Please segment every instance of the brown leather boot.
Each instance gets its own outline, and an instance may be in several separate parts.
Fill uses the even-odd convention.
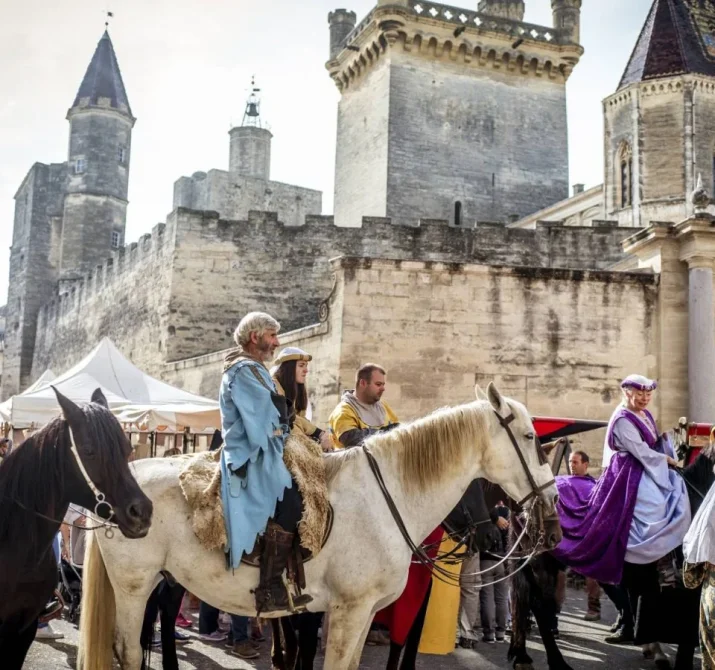
[[[303,594],[293,598],[288,592],[283,574],[288,564],[293,545],[294,533],[287,532],[279,525],[270,520],[264,535],[264,547],[260,563],[260,581],[255,593],[258,616],[281,611],[295,612],[304,609],[312,600],[311,596]]]

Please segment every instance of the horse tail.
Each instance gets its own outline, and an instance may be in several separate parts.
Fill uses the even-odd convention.
[[[115,631],[116,610],[114,590],[108,576],[105,563],[95,536],[95,531],[88,534],[83,573],[82,602],[77,670],[105,670],[112,667],[112,653]]]

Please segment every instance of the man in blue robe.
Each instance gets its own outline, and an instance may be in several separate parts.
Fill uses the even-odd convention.
[[[284,443],[290,432],[289,419],[290,413],[285,397],[278,394],[266,365],[279,345],[278,334],[281,325],[268,314],[256,312],[245,315],[233,335],[238,347],[226,356],[219,397],[224,445],[221,458],[222,478],[222,495],[228,540],[227,561],[229,569],[239,567],[243,554],[252,550],[259,535],[263,535],[264,547],[260,564],[260,582],[255,594],[258,614],[302,609],[313,599],[305,594],[290,598],[283,579],[302,512],[302,500],[297,487],[283,461]]]

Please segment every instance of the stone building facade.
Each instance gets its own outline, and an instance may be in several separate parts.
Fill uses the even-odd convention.
[[[612,221],[622,226],[645,227],[652,221],[666,221],[675,223],[693,215],[694,211],[690,196],[696,188],[699,175],[710,193],[715,192],[715,36],[715,4],[710,0],[654,0],[631,56],[615,93],[604,100],[604,184],[586,198],[575,196],[522,219],[513,225],[520,227],[532,227],[537,220],[569,223],[575,220],[589,221]]]
[[[50,367],[59,374],[106,336],[145,371],[202,395],[215,396],[223,356],[238,318],[255,308],[269,311],[283,323],[283,343],[302,347],[313,353],[310,388],[317,421],[322,424],[361,363],[375,359],[389,369],[388,397],[403,421],[473,397],[474,384],[496,380],[504,392],[527,403],[533,413],[606,418],[618,400],[618,381],[634,370],[661,380],[654,407],[665,430],[683,416],[715,422],[715,305],[713,299],[715,236],[706,196],[691,197],[700,173],[708,189],[715,138],[707,122],[715,70],[710,73],[711,43],[691,31],[715,18],[715,2],[655,0],[618,91],[605,101],[605,184],[568,198],[564,84],[579,56],[579,0],[552,0],[555,24],[550,28],[524,24],[521,0],[481,0],[478,12],[417,0],[381,1],[359,24],[351,11],[337,10],[330,15],[330,73],[340,89],[334,216],[321,216],[321,193],[270,181],[270,132],[251,117],[230,132],[229,171],[213,170],[177,180],[172,215],[136,243],[110,252],[126,203],[122,166],[100,158],[128,144],[133,117],[117,96],[78,96],[69,120],[84,142],[72,142],[68,164],[33,166],[17,194],[2,393],[17,392]],[[97,237],[66,253],[75,227],[96,222]],[[593,434],[582,445],[596,453],[602,435]],[[83,114],[96,115],[97,124],[74,125]],[[71,174],[78,160],[87,177]],[[523,147],[534,142],[539,160]]]

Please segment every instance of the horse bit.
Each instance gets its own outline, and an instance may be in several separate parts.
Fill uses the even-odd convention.
[[[428,556],[423,546],[419,546],[412,540],[396,505],[385,483],[378,463],[368,447],[363,444],[362,449],[366,456],[372,472],[386,501],[399,530],[418,562],[430,568],[436,572],[436,578],[445,583],[452,584],[457,583],[458,577],[436,564],[436,560]],[[539,487],[533,476],[515,437],[510,425],[516,418],[512,410],[508,417],[503,417],[495,410],[493,410],[501,426],[506,432],[518,456],[532,491],[516,504],[520,508],[530,501],[534,500],[529,510],[526,524],[510,551],[494,566],[487,570],[468,575],[470,577],[483,574],[497,567],[511,558],[522,539],[526,534],[530,520],[532,508],[538,506],[538,498],[543,491],[554,485],[556,479],[552,479]],[[519,557],[510,560],[520,560],[525,559],[520,567],[503,578],[491,583],[496,583],[510,577],[524,568],[543,545],[545,532],[541,515],[538,515],[542,520],[538,538],[531,553],[525,557]],[[545,463],[545,459],[539,450],[539,460]]]

